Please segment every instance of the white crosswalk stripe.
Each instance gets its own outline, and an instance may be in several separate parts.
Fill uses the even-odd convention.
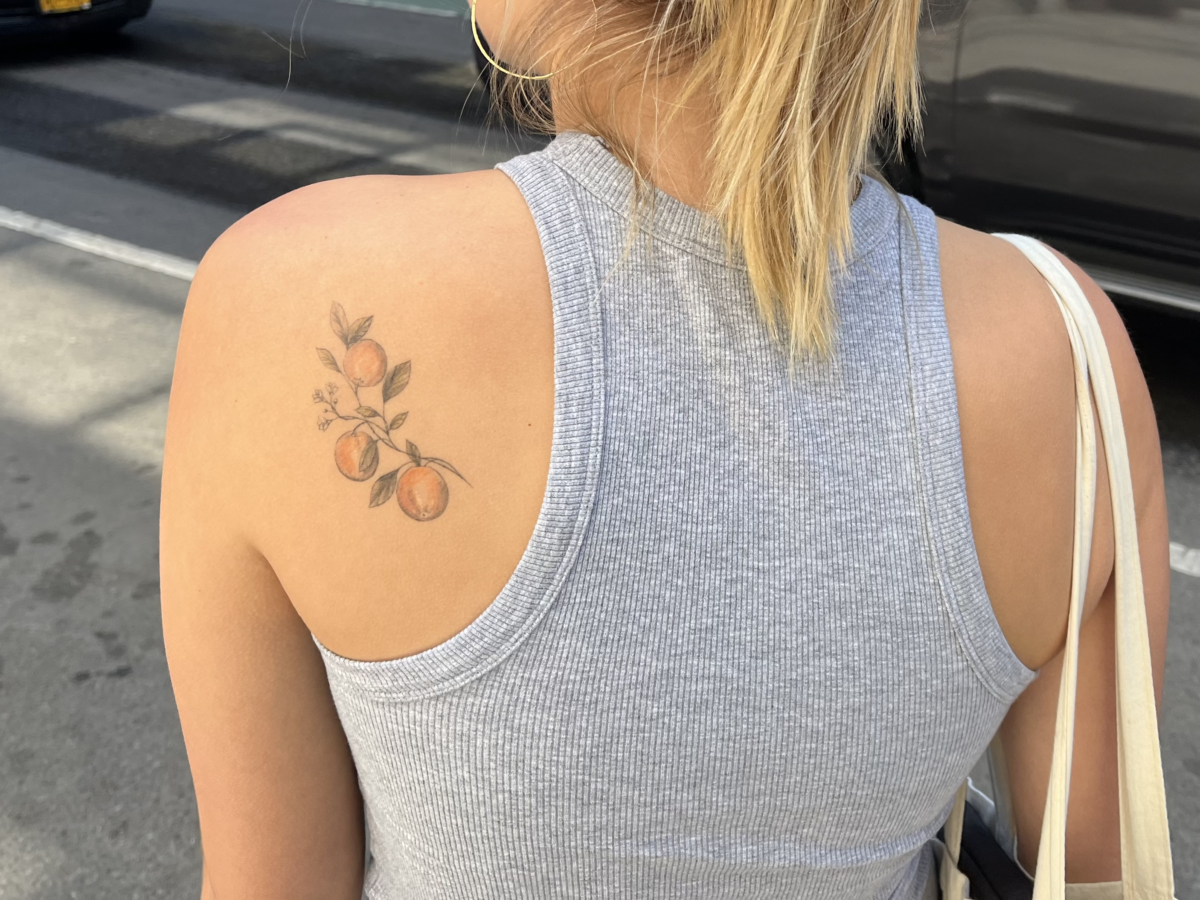
[[[1181,544],[1173,542],[1170,545],[1170,565],[1174,571],[1200,578],[1200,550],[1187,547]]]
[[[82,230],[0,206],[0,227],[24,233],[113,260],[188,281],[194,277],[197,267],[196,262]]]

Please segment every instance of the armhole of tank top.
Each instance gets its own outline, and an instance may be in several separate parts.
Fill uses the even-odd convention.
[[[912,386],[924,510],[941,598],[970,665],[987,689],[1001,702],[1009,705],[1036,675],[1017,658],[1000,626],[987,592],[973,536],[967,496],[956,386],[940,276],[938,236],[935,217],[928,208],[906,196],[899,231],[905,329]]]
[[[496,166],[512,179],[525,199],[536,224],[549,277],[553,310],[555,399],[551,455],[544,497],[530,540],[512,575],[494,600],[474,621],[448,640],[425,651],[397,659],[371,662],[348,659],[331,652],[314,637],[330,675],[349,687],[394,701],[416,701],[463,687],[499,664],[522,644],[550,608],[573,565],[591,514],[600,464],[604,405],[603,349],[598,278],[590,241],[571,181],[541,152],[518,157]]]

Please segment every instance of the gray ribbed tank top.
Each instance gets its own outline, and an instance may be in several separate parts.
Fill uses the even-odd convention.
[[[623,261],[632,176],[594,137],[566,132],[546,149],[501,164],[527,200],[539,232],[550,278],[555,328],[555,422],[547,490],[533,536],[511,579],[488,609],[458,636],[416,656],[372,664],[343,659],[322,648],[333,695],[356,762],[370,833],[366,895],[374,900],[853,898],[921,898],[933,865],[928,843],[947,815],[952,795],[1032,675],[1012,653],[991,610],[974,547],[966,500],[951,357],[940,289],[936,229],[931,211],[867,178],[853,207],[854,257],[837,279],[838,340],[832,360],[802,363],[795,378],[756,313],[744,267],[727,263],[715,220],[659,191],[650,242],[640,239]]]

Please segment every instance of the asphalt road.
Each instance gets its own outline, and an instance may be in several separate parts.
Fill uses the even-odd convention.
[[[369,5],[315,0],[300,31],[296,0],[159,0],[150,17],[107,42],[22,53],[0,50],[0,220],[11,210],[78,231],[53,231],[54,240],[0,225],[0,900],[198,897],[200,857],[190,782],[168,683],[157,612],[156,528],[159,464],[172,357],[188,282],[155,268],[156,253],[194,261],[227,225],[262,202],[311,181],[365,172],[431,173],[481,168],[536,144],[486,125],[463,22]],[[1149,378],[1162,428],[1173,542],[1200,548],[1200,322],[1128,306],[1125,311]],[[1181,900],[1200,898],[1200,579],[1179,571],[1173,577],[1173,614],[1162,730]]]

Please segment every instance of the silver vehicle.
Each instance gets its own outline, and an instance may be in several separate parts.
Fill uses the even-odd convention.
[[[1130,297],[1200,312],[1200,0],[931,0],[922,25],[921,60],[927,107],[923,149],[911,148],[888,173],[942,214],[975,228],[1037,234],[1081,262],[1107,290]]]

